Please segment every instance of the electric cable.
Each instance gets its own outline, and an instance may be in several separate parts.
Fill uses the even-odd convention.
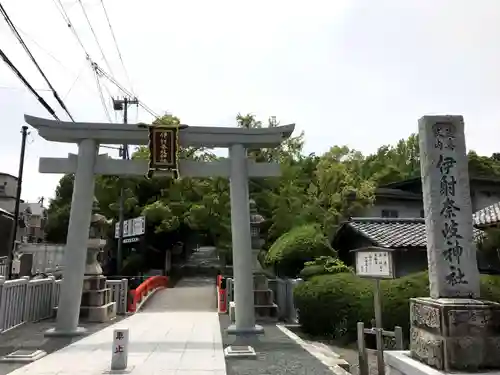
[[[113,39],[120,61],[131,90],[133,94],[134,93],[133,86],[129,75],[124,63],[123,57],[118,44],[117,39],[112,26],[107,10],[104,4],[104,0],[101,0],[101,4],[108,24],[109,29]]]
[[[107,118],[110,123],[112,123],[111,117],[109,113],[109,111],[106,105],[104,97],[97,73],[98,72],[94,72],[94,74],[98,91],[100,97],[101,103],[103,107]]]
[[[91,31],[93,35],[97,45],[101,53],[101,55],[110,73],[113,74],[112,71],[111,67],[106,57],[103,49],[100,43],[96,33],[91,23],[89,18],[82,1],[78,0],[79,3],[81,7],[83,13],[85,17]]]
[[[134,96],[131,92],[126,89],[113,77],[109,74],[104,71],[97,63],[93,62],[91,62],[91,64],[93,68],[98,74],[103,76],[109,80],[119,89],[126,95],[131,97],[135,97]],[[139,106],[140,106],[150,114],[156,118],[161,117],[141,101],[139,101]]]
[[[38,63],[29,49],[21,36],[18,31],[16,27],[10,18],[2,4],[0,2],[0,12],[16,37],[32,61],[52,92],[54,97],[61,107],[66,112],[70,119],[74,122],[73,118],[65,104],[53,86],[50,82]]]
[[[58,10],[67,26],[71,31],[80,46],[84,52],[86,56],[87,59],[90,59],[90,56],[87,50],[83,44],[70,19],[61,1],[62,0],[53,0],[53,2],[55,6]]]
[[[136,96],[127,90],[114,78],[110,74],[105,72],[99,65],[92,60],[87,50],[83,44],[66,11],[61,1],[62,0],[53,0],[54,4],[58,10],[66,24],[83,50],[87,60],[90,63],[92,70],[98,74],[98,77],[103,76],[116,86],[117,88],[128,96],[132,97]],[[152,110],[141,101],[139,101],[139,105],[150,114],[156,118],[160,117]]]
[[[9,67],[23,83],[28,89],[37,99],[44,108],[58,121],[60,121],[59,117],[57,116],[55,112],[52,108],[36,91],[29,83],[19,70],[15,66],[11,61],[0,47],[0,56]]]

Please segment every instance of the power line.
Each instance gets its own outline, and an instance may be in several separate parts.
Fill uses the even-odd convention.
[[[104,4],[104,0],[101,0],[101,4],[108,24],[111,34],[113,38],[116,49],[123,69],[126,77],[130,86],[132,93],[134,91],[130,77],[126,68],[124,62],[116,37],[109,18],[108,13]]]
[[[85,54],[86,61],[92,64],[92,61],[89,53],[85,47],[75,28],[74,28],[70,18],[63,5],[61,0],[53,0],[54,5],[58,10],[64,21],[70,30]],[[99,81],[97,74],[93,68],[92,72],[95,78],[98,92],[100,99],[102,105],[107,118],[109,122],[112,122],[102,91],[102,88]]]
[[[109,111],[106,105],[102,90],[98,76],[97,72],[94,71],[95,81],[96,79],[96,85],[98,89],[99,96],[100,96],[101,103],[103,107],[108,120],[110,123],[112,122],[111,117],[109,113]]]
[[[7,90],[25,90],[21,87],[7,86],[2,86],[4,85],[0,86],[0,90],[6,89]],[[38,92],[51,91],[50,89],[33,89]]]
[[[102,75],[106,78],[125,94],[125,95],[130,97],[134,97],[134,96],[131,92],[126,89],[119,83],[118,83],[116,79],[102,69],[97,63],[93,62],[91,62],[92,68],[96,71],[98,75]],[[156,118],[161,117],[142,102],[140,100],[139,102],[139,106],[140,106],[150,114]]]
[[[10,18],[2,4],[0,2],[0,12],[16,37],[32,61],[41,75],[44,79],[51,90],[54,97],[61,107],[65,111],[72,121],[75,121],[64,103],[55,89],[50,82],[38,63],[24,41]]]
[[[37,99],[44,108],[58,121],[60,120],[52,108],[36,91],[29,83],[21,73],[15,66],[2,50],[0,48],[0,56],[9,67],[23,83],[28,89]]]
[[[87,64],[86,62],[81,68],[78,74],[73,82],[67,92],[64,96],[64,99],[66,99],[73,89],[80,78]]]
[[[61,1],[62,0],[53,0],[53,2],[55,6],[58,10],[67,26],[69,28],[86,55],[87,59],[89,59],[89,54],[85,47],[84,46],[69,17]]]
[[[90,64],[93,72],[97,73],[97,77],[104,76],[120,90],[128,96],[133,97],[135,96],[121,85],[117,81],[114,77],[105,71],[101,68],[91,59],[90,55],[86,49],[72,24],[72,23],[61,1],[62,0],[53,0],[54,4],[58,10],[67,26],[71,31],[84,52],[87,60]],[[141,101],[139,101],[139,105],[155,118],[160,116],[154,112]],[[98,90],[102,93],[102,89],[99,84]],[[108,112],[107,107],[105,112]]]
[[[78,1],[80,5],[87,22],[96,42],[101,53],[102,58],[111,74],[113,74],[112,71],[111,67],[105,55],[102,47],[100,43],[93,27],[83,4],[81,0],[78,0]]]

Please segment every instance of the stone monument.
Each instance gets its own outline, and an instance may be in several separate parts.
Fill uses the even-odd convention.
[[[474,241],[470,192],[463,120],[462,116],[424,116],[419,122],[419,134],[422,182],[426,228],[430,291],[430,297],[414,298],[410,304],[410,358],[403,353],[386,352],[386,364],[397,373],[432,372],[432,368],[446,372],[476,372],[484,370],[500,369],[500,304],[479,299],[480,295],[480,281]]]

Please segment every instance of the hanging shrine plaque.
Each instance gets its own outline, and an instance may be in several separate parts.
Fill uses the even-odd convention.
[[[149,147],[150,155],[149,170],[177,170],[178,130],[176,127],[155,127],[153,126],[149,128]]]

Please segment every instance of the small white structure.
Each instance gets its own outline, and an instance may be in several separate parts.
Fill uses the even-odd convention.
[[[113,332],[113,344],[112,349],[111,370],[126,370],[128,363],[129,337],[129,329],[115,329]]]

